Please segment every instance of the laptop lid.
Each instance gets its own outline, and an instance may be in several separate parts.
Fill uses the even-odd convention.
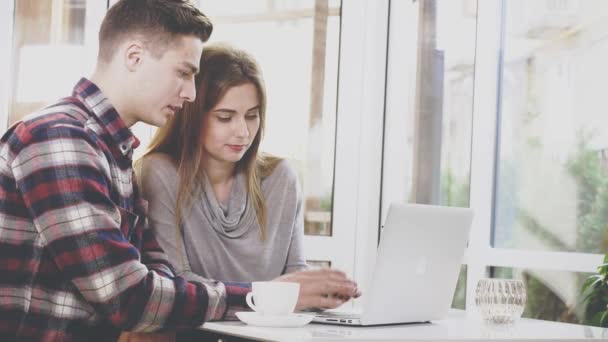
[[[468,239],[473,213],[471,209],[412,204],[392,203],[389,209],[378,248],[376,262],[369,288],[363,295],[362,313],[330,312],[320,313],[313,321],[323,323],[353,325],[371,325],[422,322],[444,318],[452,301],[463,255]]]
[[[468,208],[461,208],[401,203],[392,203],[389,208],[377,252],[377,257],[369,289],[363,295],[363,310],[360,324],[367,325],[403,323],[435,320],[445,317],[451,304],[468,238],[474,212]]]

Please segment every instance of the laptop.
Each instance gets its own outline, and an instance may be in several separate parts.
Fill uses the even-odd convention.
[[[331,324],[364,326],[407,323],[426,322],[444,318],[450,308],[457,282],[465,249],[467,245],[473,214],[473,209],[414,204],[392,203],[389,208],[377,252],[376,262],[369,287],[362,296],[362,309],[360,313],[329,311],[317,313],[312,322]]]

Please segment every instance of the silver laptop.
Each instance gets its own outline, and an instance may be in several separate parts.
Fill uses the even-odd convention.
[[[378,247],[376,262],[369,288],[362,296],[362,311],[358,314],[334,311],[318,313],[312,322],[347,325],[375,325],[424,322],[444,318],[451,305],[464,253],[468,240],[473,214],[472,209],[413,204],[391,203]]]

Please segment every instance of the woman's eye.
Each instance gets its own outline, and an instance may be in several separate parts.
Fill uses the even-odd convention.
[[[252,113],[254,114],[250,114],[246,115],[246,118],[250,120],[254,120],[258,118],[259,115],[256,113]]]
[[[218,120],[221,122],[228,122],[230,121],[230,117],[218,117]]]

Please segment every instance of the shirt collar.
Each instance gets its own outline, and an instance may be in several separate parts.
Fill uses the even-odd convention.
[[[131,153],[133,149],[137,148],[140,142],[126,125],[114,107],[109,100],[94,83],[86,78],[81,78],[74,88],[73,95],[81,100],[97,118],[101,125],[107,132],[122,154],[127,155]]]

